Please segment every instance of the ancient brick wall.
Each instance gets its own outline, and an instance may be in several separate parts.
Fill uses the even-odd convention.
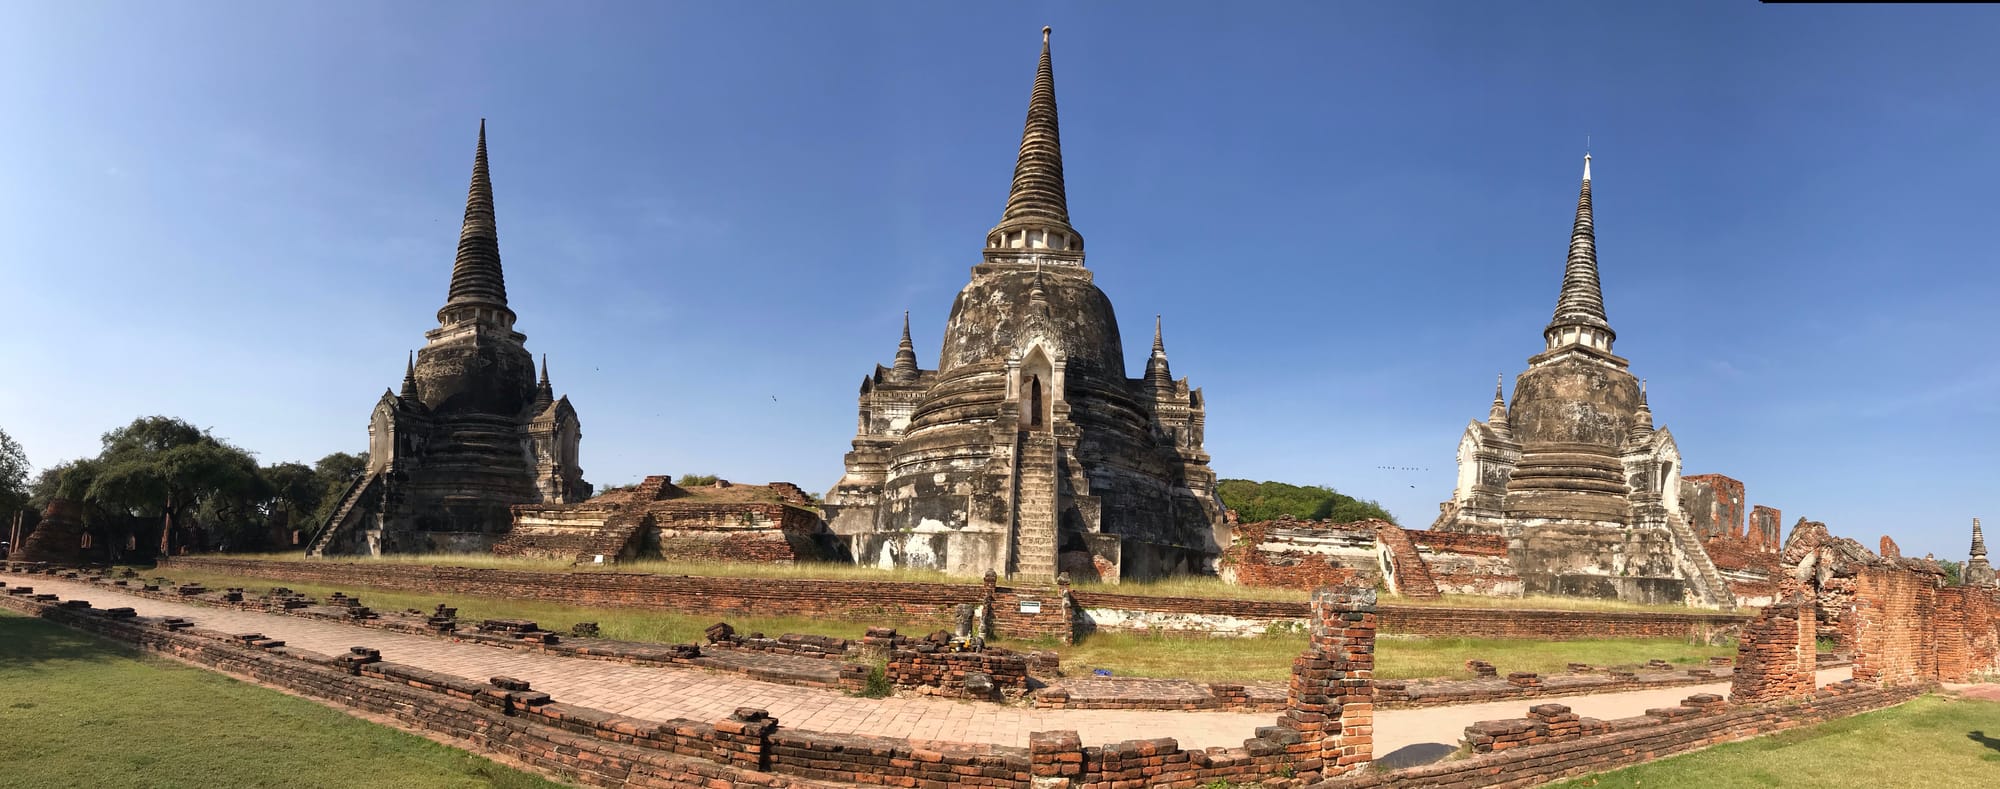
[[[1405,530],[1428,568],[1434,583],[1443,594],[1506,595],[1520,595],[1523,590],[1522,583],[1508,555],[1506,538],[1497,536],[1425,530]]]
[[[159,566],[289,581],[385,588],[445,594],[540,600],[584,607],[611,606],[720,614],[768,614],[776,610],[796,615],[877,621],[887,616],[914,623],[951,624],[954,609],[959,603],[982,604],[986,594],[979,584],[959,584],[753,578],[726,578],[605,572],[568,573],[358,562],[279,562],[201,557],[175,557]]]
[[[1075,613],[1067,587],[1000,587],[990,582],[987,603],[988,630],[997,635],[1017,639],[1050,641],[1067,644],[1073,642],[1076,634]]]
[[[85,550],[87,533],[83,521],[84,505],[80,502],[57,498],[50,501],[39,522],[15,548],[11,559],[18,561],[66,564],[79,564],[88,560],[90,552]]]
[[[1810,696],[1815,691],[1817,665],[1816,654],[1816,622],[1809,599],[1800,590],[1794,590],[1788,601],[1767,606],[1742,630],[1731,686],[1730,701],[1737,704],[1758,703]]]
[[[1937,670],[1940,681],[1963,682],[2000,677],[2000,589],[1955,586],[1937,589]]]
[[[1004,649],[991,648],[976,652],[953,652],[937,643],[916,642],[892,650],[884,670],[888,679],[899,687],[921,689],[930,695],[960,698],[998,700],[1002,697],[1018,698],[1027,691],[1029,674],[1026,654]],[[982,688],[969,683],[968,679],[975,674],[984,676],[987,684]]]
[[[983,604],[987,596],[983,585],[864,581],[704,577],[602,572],[561,573],[380,563],[266,561],[176,556],[160,566],[286,581],[378,587],[445,594],[542,600],[580,606],[611,606],[719,614],[759,614],[777,610],[857,621],[880,621],[885,617],[949,627],[958,603]],[[1745,614],[1476,609],[1385,605],[1376,609],[1382,632],[1413,635],[1562,639],[1624,637],[1681,637],[1747,622]],[[1253,634],[1269,623],[1303,624],[1311,611],[1308,602],[1184,598],[1072,590],[1073,609],[1103,628],[1115,612],[1135,630],[1169,628],[1174,621],[1202,630],[1211,622],[1258,623],[1259,629],[1241,628],[1242,634]],[[1000,586],[1005,595],[994,607],[994,630],[999,636],[1056,637],[1077,625],[1063,622],[1054,599],[1041,590]],[[1040,601],[1045,620],[1016,616],[1022,596]]]
[[[1745,490],[1742,482],[1720,474],[1685,475],[1681,479],[1680,498],[1682,510],[1695,534],[1703,538],[1715,536],[1738,539],[1744,536],[1745,508]]]
[[[1324,586],[1374,586],[1381,575],[1374,530],[1357,525],[1285,519],[1237,525],[1221,560],[1222,574],[1238,585],[1297,589],[1305,592]]]
[[[1504,726],[1470,757],[1399,770],[1352,773],[1372,758],[1372,593],[1341,591],[1316,596],[1314,637],[1294,667],[1294,690],[1277,725],[1260,728],[1242,747],[1183,750],[1171,737],[1086,747],[1074,731],[1033,733],[1028,748],[924,742],[860,735],[836,735],[784,727],[761,709],[744,708],[719,721],[646,721],[561,703],[519,681],[499,676],[483,683],[384,661],[378,651],[359,646],[346,655],[330,656],[161,620],[133,617],[130,608],[107,611],[31,599],[23,587],[0,596],[0,606],[40,616],[304,695],[390,718],[401,727],[453,738],[469,748],[501,754],[583,785],[648,787],[805,786],[821,781],[928,787],[983,786],[1059,789],[1090,786],[1192,786],[1218,782],[1286,787],[1527,786],[1888,706],[1916,696],[1921,687],[1865,688],[1850,682],[1828,686],[1801,703],[1729,706],[1705,696],[1629,719],[1595,721],[1546,706],[1532,711],[1525,725]]]
[[[1767,605],[1777,601],[1779,580],[1783,573],[1779,555],[1751,538],[1718,537],[1706,538],[1704,547],[1736,599],[1738,605],[1747,607]]]
[[[1934,683],[1939,675],[1937,642],[1939,575],[1902,566],[1879,566],[1862,569],[1856,576],[1853,618],[1856,657],[1853,677],[1858,681],[1890,686]]]
[[[1775,551],[1779,550],[1783,542],[1781,512],[1777,509],[1762,505],[1754,505],[1750,512],[1746,537],[1764,550]]]
[[[786,564],[823,558],[812,536],[822,528],[817,514],[785,504],[726,502],[669,501],[648,505],[647,510],[656,539],[647,541],[647,554],[676,560],[719,561]]]

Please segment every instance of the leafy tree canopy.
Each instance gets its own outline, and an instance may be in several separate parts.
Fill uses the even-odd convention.
[[[27,506],[30,495],[28,476],[30,466],[24,450],[5,430],[0,430],[0,520],[11,516],[17,510]]]
[[[1950,560],[1937,560],[1945,573],[1945,580],[1948,585],[1962,585],[1962,574],[1963,566],[1961,562]]]
[[[1219,480],[1217,491],[1224,505],[1236,511],[1240,521],[1246,523],[1273,520],[1285,515],[1304,520],[1329,520],[1339,524],[1377,518],[1394,523],[1395,519],[1377,503],[1371,500],[1359,499],[1339,493],[1330,486],[1300,486],[1271,481],[1261,482],[1239,479]]]

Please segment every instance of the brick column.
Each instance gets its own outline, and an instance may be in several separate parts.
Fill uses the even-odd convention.
[[[1781,585],[1781,601],[1765,608],[1743,629],[1731,683],[1730,702],[1738,704],[1757,703],[1810,696],[1816,688],[1816,616],[1813,601],[1788,577]]]
[[[1294,661],[1286,709],[1279,725],[1299,732],[1301,743],[1291,747],[1316,765],[1301,764],[1294,767],[1303,773],[1316,770],[1326,778],[1363,768],[1372,759],[1373,655],[1377,619],[1375,611],[1376,595],[1372,589],[1321,588],[1314,592],[1311,599],[1310,638],[1308,649]]]

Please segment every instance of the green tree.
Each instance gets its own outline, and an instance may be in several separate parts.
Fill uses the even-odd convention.
[[[336,452],[323,457],[315,463],[312,469],[314,480],[319,489],[319,497],[304,522],[294,521],[294,527],[310,532],[328,519],[340,503],[340,499],[350,483],[366,471],[368,460],[366,452],[359,454]]]
[[[271,490],[271,497],[264,505],[268,516],[282,516],[285,522],[296,529],[316,513],[327,494],[326,485],[311,466],[295,462],[284,462],[265,466],[261,472]]]
[[[102,435],[99,456],[70,463],[54,479],[53,494],[82,501],[109,514],[127,516],[112,519],[120,530],[129,525],[129,516],[163,516],[161,552],[172,553],[175,528],[189,528],[202,521],[231,535],[256,524],[259,505],[271,498],[271,488],[251,454],[179,419],[157,416],[137,418],[130,424]],[[108,541],[114,548],[123,541],[115,537]]]
[[[1950,560],[1937,560],[1945,574],[1945,580],[1948,585],[1962,585],[1962,562]]]
[[[0,525],[10,521],[15,512],[27,506],[30,498],[28,474],[31,468],[24,450],[5,430],[0,430]]]
[[[1296,519],[1313,520],[1330,520],[1339,524],[1371,519],[1379,519],[1394,523],[1395,519],[1377,503],[1339,493],[1330,486],[1301,486],[1278,482],[1258,482],[1240,479],[1225,479],[1218,482],[1217,493],[1226,507],[1236,510],[1239,520],[1245,523],[1272,520],[1288,515]]]

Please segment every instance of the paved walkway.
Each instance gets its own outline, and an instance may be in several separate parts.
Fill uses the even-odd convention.
[[[479,680],[500,674],[523,679],[560,701],[644,719],[718,720],[742,706],[763,707],[785,726],[818,731],[1023,746],[1033,731],[1075,729],[1088,745],[1143,738],[1174,737],[1185,747],[1240,746],[1256,727],[1275,723],[1276,714],[1129,710],[1046,710],[929,698],[865,699],[833,691],[767,683],[731,674],[690,668],[638,666],[519,651],[277,614],[202,606],[138,597],[116,589],[41,576],[0,575],[10,585],[25,585],[69,599],[85,599],[99,607],[130,606],[143,616],[182,616],[206,628],[228,632],[259,632],[301,648],[337,655],[356,645],[378,648],[386,660]],[[1473,721],[1524,716],[1531,705],[1554,702],[1567,705],[1580,715],[1605,719],[1634,716],[1698,693],[1728,694],[1728,683],[1637,691],[1375,712],[1374,741],[1378,757],[1415,745],[1413,753],[1449,749]],[[1851,668],[1819,671],[1821,685],[1849,678]]]
[[[519,651],[291,616],[156,600],[127,594],[112,588],[41,576],[0,575],[10,585],[24,585],[68,599],[83,599],[100,608],[130,606],[143,616],[183,616],[201,627],[228,632],[258,632],[308,650],[338,655],[357,645],[380,649],[384,660],[480,680],[497,675],[517,677],[562,702],[650,720],[677,718],[710,721],[726,718],[737,706],[763,707],[784,726],[821,731],[961,742],[980,742],[1026,747],[1031,731],[1074,729],[1091,745],[1140,738],[1175,737],[1184,747],[1239,746],[1258,727],[1275,723],[1275,714],[1114,710],[1045,710],[931,698],[866,699],[833,691],[767,683],[732,674],[691,668],[639,666]]]

